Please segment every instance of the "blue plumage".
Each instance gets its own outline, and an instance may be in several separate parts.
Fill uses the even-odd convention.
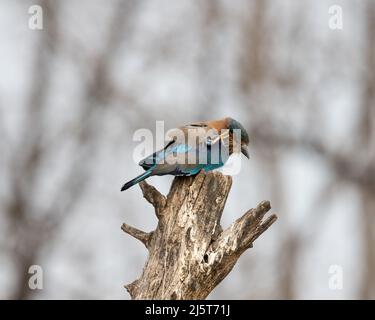
[[[248,157],[247,149],[248,139],[246,131],[243,133],[243,127],[236,121],[230,118],[207,122],[196,123],[179,128],[186,134],[186,138],[183,143],[173,140],[168,143],[165,148],[156,152],[142,160],[139,164],[146,171],[142,174],[128,182],[122,187],[121,192],[151,176],[158,175],[192,176],[203,170],[207,172],[222,167],[233,152],[236,142],[233,134],[221,134],[222,129],[228,131],[235,129],[241,130],[241,136],[246,137],[240,141],[240,150]],[[188,140],[187,135],[189,130],[197,130],[200,129],[199,134],[199,142]],[[213,139],[205,134],[211,129],[215,129],[218,134]]]

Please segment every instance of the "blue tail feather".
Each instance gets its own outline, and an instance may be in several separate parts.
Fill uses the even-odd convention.
[[[133,179],[126,183],[125,183],[121,189],[121,191],[124,191],[136,184],[144,180],[149,177],[152,173],[152,170],[147,170],[147,171]]]

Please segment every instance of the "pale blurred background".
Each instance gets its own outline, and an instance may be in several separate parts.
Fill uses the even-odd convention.
[[[251,0],[190,0],[56,1],[0,0],[0,299],[130,299],[123,285],[132,281],[140,275],[148,253],[142,244],[120,231],[122,221],[150,232],[156,225],[156,219],[151,206],[144,200],[138,186],[120,194],[121,184],[143,171],[133,160],[133,132],[140,127],[155,130],[155,120],[165,120],[167,129],[189,122],[230,116],[242,122],[249,131],[251,139],[251,160],[243,163],[241,175],[235,176],[223,218],[224,227],[263,199],[269,199],[280,219],[241,258],[230,274],[208,298],[215,299],[340,299],[375,298],[375,1],[281,0],[277,1]],[[44,273],[43,290],[28,290],[28,267],[34,264],[41,265]],[[28,8],[35,3],[43,8],[43,30],[30,30]],[[339,4],[343,15],[343,30],[329,28],[329,7]],[[332,265],[342,271],[343,289],[330,286]],[[148,180],[166,194],[172,177],[156,177]]]

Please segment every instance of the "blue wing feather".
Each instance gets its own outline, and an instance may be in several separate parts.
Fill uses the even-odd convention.
[[[222,167],[227,159],[225,155],[223,159],[221,151],[223,145],[220,139],[216,142],[212,144],[212,140],[208,140],[198,146],[192,146],[185,144],[177,143],[173,140],[167,144],[165,148],[156,152],[142,160],[139,164],[141,166],[146,170],[154,171],[154,174],[159,175],[169,174],[180,175],[195,175],[201,170],[209,171]],[[195,164],[187,164],[183,163],[171,164],[166,163],[162,160],[171,155],[180,155],[185,154],[187,159],[189,155],[196,156],[192,159],[204,159],[204,161],[199,161]]]

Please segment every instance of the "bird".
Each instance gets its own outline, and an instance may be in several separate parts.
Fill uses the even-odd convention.
[[[172,139],[167,142],[164,148],[154,153],[140,161],[139,164],[145,171],[145,172],[124,184],[120,190],[123,191],[152,176],[174,175],[175,176],[192,176],[198,174],[202,169],[206,172],[222,167],[228,159],[233,153],[241,153],[249,159],[249,153],[248,149],[249,141],[249,137],[247,132],[243,126],[236,120],[229,117],[221,119],[201,122],[195,122],[170,130],[168,135]]]

